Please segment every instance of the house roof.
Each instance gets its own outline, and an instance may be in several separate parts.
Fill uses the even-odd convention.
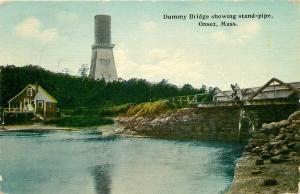
[[[53,97],[44,89],[39,85],[38,86],[38,91],[42,91],[51,101],[53,103],[57,103],[57,100]],[[28,84],[22,91],[8,101],[9,104],[11,101],[12,101],[21,94],[29,87],[33,88],[34,91],[35,89],[35,85],[33,84]]]
[[[299,93],[300,91],[300,90],[299,90],[295,87],[287,83],[285,83],[280,80],[276,78],[273,78],[271,79],[264,85],[257,90],[254,94],[249,97],[249,99],[252,99],[263,91],[269,87],[267,86],[270,86],[272,82],[276,82],[280,85],[278,86],[281,86],[285,87],[293,91],[294,92]]]
[[[231,95],[232,92],[230,91],[231,92],[225,91],[223,91],[217,87],[215,87],[215,89],[217,92],[216,96],[223,96],[229,98],[227,99],[231,99],[230,95]]]
[[[286,83],[276,78],[271,78],[267,83],[260,87],[246,88],[243,89],[247,91],[245,98],[250,100],[255,98],[256,99],[261,99],[274,98],[270,96],[272,95],[274,91],[274,87],[276,89],[278,97],[279,98],[287,97],[294,93],[300,93],[300,82],[296,82]],[[217,98],[223,101],[231,100],[232,99],[227,97],[232,94],[232,90],[225,91],[217,90],[216,98]],[[275,85],[271,85],[274,81]]]

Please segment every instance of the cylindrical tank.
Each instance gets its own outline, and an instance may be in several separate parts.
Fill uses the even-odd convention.
[[[107,15],[96,15],[95,18],[95,44],[99,44],[103,43],[110,44],[111,42],[111,17]]]

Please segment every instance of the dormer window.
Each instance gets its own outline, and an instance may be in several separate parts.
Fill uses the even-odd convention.
[[[33,92],[31,87],[30,86],[27,90],[27,96],[32,96]]]

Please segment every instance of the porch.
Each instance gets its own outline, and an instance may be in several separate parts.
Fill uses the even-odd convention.
[[[34,111],[34,109],[30,109],[29,107],[26,107],[22,108],[4,108],[4,113],[33,113]]]

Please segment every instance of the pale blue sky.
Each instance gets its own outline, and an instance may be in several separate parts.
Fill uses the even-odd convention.
[[[68,68],[71,74],[77,74],[79,67],[83,64],[90,64],[91,52],[91,46],[94,41],[94,16],[98,14],[107,14],[112,16],[112,42],[116,45],[114,52],[119,77],[126,79],[135,77],[144,78],[150,81],[158,81],[165,79],[172,83],[179,85],[190,83],[197,88],[203,84],[219,87],[225,89],[229,88],[229,84],[237,82],[242,87],[261,86],[273,76],[288,82],[300,81],[300,4],[286,1],[274,2],[263,1],[259,2],[134,2],[12,2],[0,4],[0,65],[13,64],[20,66],[28,64],[37,64],[50,70],[60,72]],[[275,17],[271,20],[237,20],[239,27],[200,27],[196,24],[201,20],[190,20],[186,21],[162,19],[164,14],[176,15],[189,14],[233,14],[270,13]]]

